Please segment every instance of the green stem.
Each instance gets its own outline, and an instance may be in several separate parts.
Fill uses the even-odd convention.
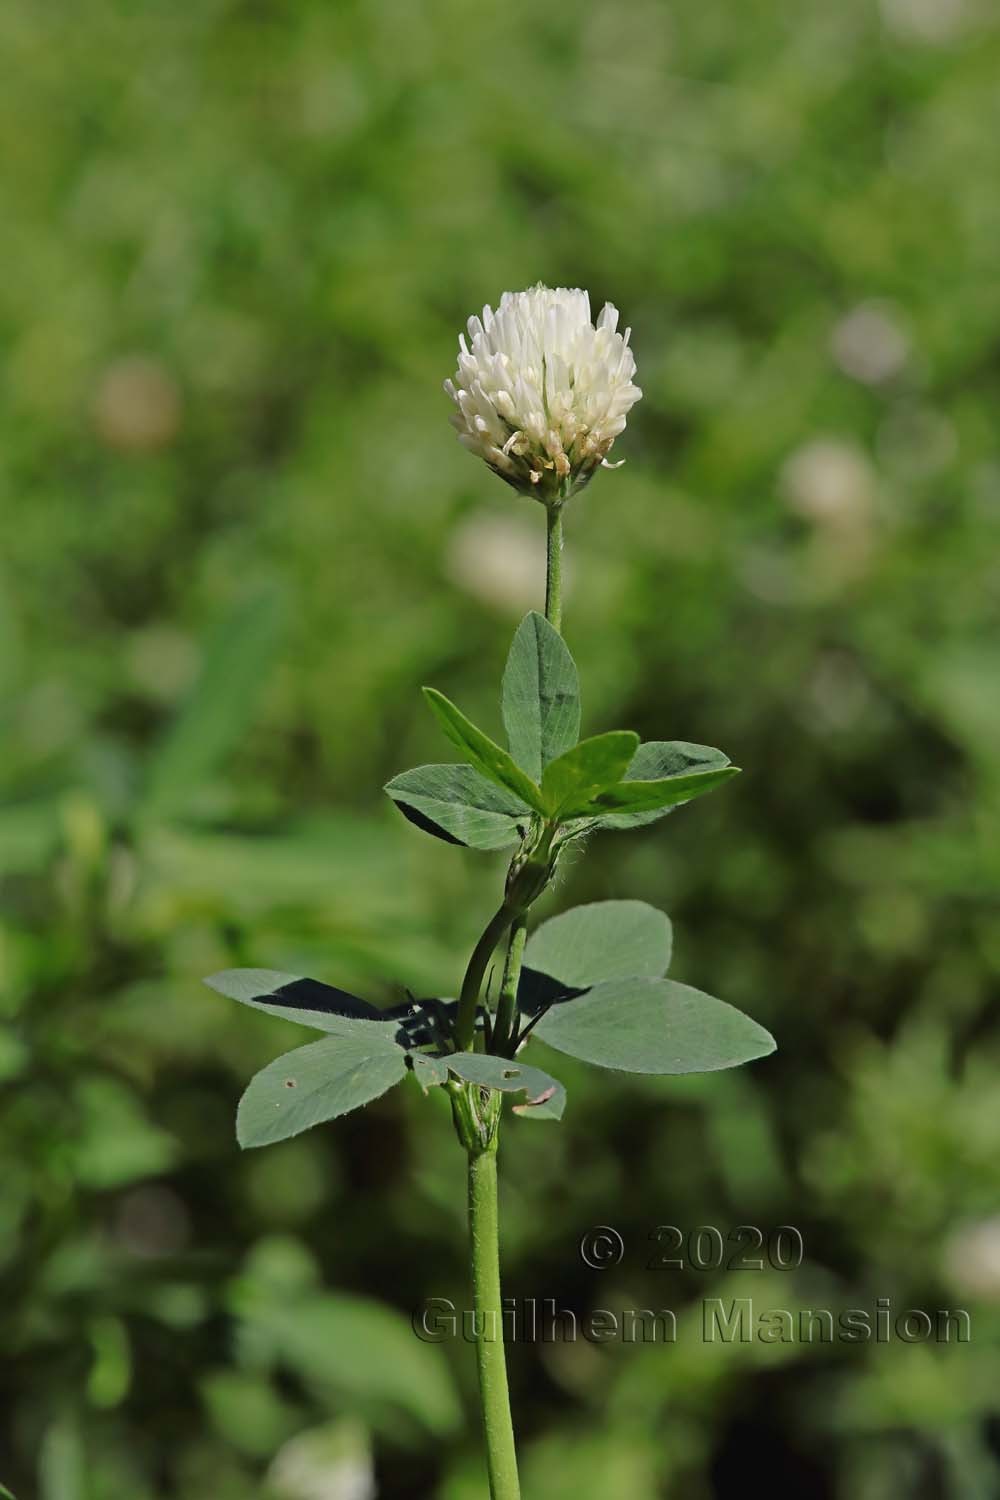
[[[491,957],[512,920],[512,913],[505,903],[492,918],[478,941],[469,962],[461,988],[455,1024],[455,1042],[457,1051],[468,1051],[472,1046],[475,1035],[476,1018],[483,979]]]
[[[502,1096],[491,1095],[493,1114],[479,1134],[482,1145],[475,1145],[477,1115],[468,1086],[455,1085],[453,1096],[456,1128],[468,1151],[468,1210],[478,1372],[491,1500],[521,1500],[503,1341],[503,1311],[500,1279],[497,1174],[496,1156]],[[519,900],[510,889],[507,899],[488,924],[472,953],[461,988],[454,1032],[456,1049],[464,1051],[473,1047],[481,989],[488,964],[504,933],[510,930],[494,1027],[494,1050],[501,1053],[513,1044],[518,1024],[517,996],[526,937],[526,907],[538,892],[521,890]],[[561,504],[547,506],[547,553],[545,615],[556,631],[561,630],[562,540]]]
[[[547,505],[547,557],[545,614],[548,621],[557,631],[561,630],[562,609],[561,594],[562,530],[562,518],[561,503]]]
[[[526,917],[523,911],[513,921],[510,927],[503,978],[496,1013],[494,1050],[501,1054],[517,1032],[517,995],[526,935]],[[562,524],[561,504],[557,503],[547,506],[547,557],[545,613],[549,622],[557,631],[561,628],[562,606],[561,596]]]
[[[494,1051],[499,1055],[503,1055],[516,1034],[518,1013],[517,1002],[519,982],[526,937],[526,914],[522,913],[512,923],[509,935],[502,982],[497,1005],[494,1034]]]
[[[491,1149],[468,1155],[468,1209],[478,1371],[491,1500],[521,1500],[506,1370],[500,1276],[496,1142]]]

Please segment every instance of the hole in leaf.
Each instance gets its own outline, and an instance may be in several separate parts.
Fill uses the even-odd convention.
[[[296,1080],[292,1079],[286,1079],[284,1082],[284,1086],[287,1088],[295,1088],[297,1085]]]
[[[515,1068],[516,1069],[507,1069],[503,1070],[503,1077],[506,1079],[513,1079],[520,1076],[520,1070]]]

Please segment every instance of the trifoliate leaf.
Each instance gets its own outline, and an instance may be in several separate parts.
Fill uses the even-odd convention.
[[[525,802],[506,787],[488,779],[470,765],[424,765],[396,776],[386,785],[385,790],[406,817],[417,826],[443,840],[483,850],[498,850],[518,843],[521,828],[530,820],[531,811]]]
[[[525,1065],[516,1060],[479,1053],[456,1053],[444,1059],[451,1073],[464,1081],[505,1092],[526,1094],[526,1102],[514,1106],[516,1112],[527,1117],[561,1119],[567,1098],[563,1085],[542,1070]]]
[[[409,1062],[417,1081],[425,1093],[433,1086],[442,1086],[447,1082],[449,1075],[446,1059],[411,1051],[409,1055]]]
[[[237,1138],[243,1148],[259,1147],[297,1135],[316,1124],[332,1120],[381,1096],[406,1075],[408,1055],[401,1046],[377,1034],[368,1035],[332,1036],[307,1045],[276,1059],[253,1078],[238,1105]]]
[[[503,677],[502,710],[510,750],[517,764],[537,783],[547,765],[577,743],[580,726],[580,697],[578,671],[564,639],[543,616],[533,611],[524,618],[514,636]]]
[[[423,688],[428,703],[447,736],[460,751],[467,762],[483,775],[511,791],[529,806],[540,812],[546,810],[540,791],[533,781],[516,763],[511,756],[468,720],[454,704],[436,689]]]
[[[637,1073],[672,1074],[707,1072],[734,1066],[770,1054],[776,1046],[768,1031],[730,1005],[688,986],[659,978],[610,979],[571,999],[555,1003],[537,1025],[534,1033],[549,1045],[573,1057],[607,1068]]]
[[[207,978],[204,982],[219,993],[264,1012],[320,1030],[341,1034],[383,1034],[391,1041],[399,1028],[399,1022],[366,1001],[349,993],[309,978],[260,969],[236,969],[221,972]]]
[[[577,800],[566,801],[561,814],[564,819],[600,816],[603,812],[641,814],[668,810],[707,792],[738,774],[740,767],[728,766],[723,768],[674,776],[650,781],[627,780]]]
[[[677,741],[648,741],[640,745],[624,777],[624,781],[656,781],[688,773],[719,769],[729,766],[730,760],[724,753],[712,747]],[[612,830],[624,830],[650,824],[669,814],[682,803],[674,802],[645,811],[632,810],[599,815],[599,828]]]
[[[630,731],[613,731],[584,740],[549,764],[544,771],[541,784],[546,813],[563,817],[572,816],[571,808],[578,802],[589,803],[598,793],[620,781],[634,756],[639,744],[638,736]]]
[[[582,905],[549,919],[530,935],[524,953],[524,969],[540,973],[567,989],[584,989],[606,980],[636,977],[660,977],[667,969],[671,956],[672,930],[667,915],[638,900],[615,900]]]

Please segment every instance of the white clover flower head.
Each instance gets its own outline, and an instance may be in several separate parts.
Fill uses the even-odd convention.
[[[607,454],[625,426],[628,412],[642,394],[633,381],[636,363],[629,345],[630,328],[622,335],[617,330],[619,311],[607,302],[595,324],[591,319],[589,294],[581,289],[548,288],[540,284],[530,290],[503,294],[496,312],[487,304],[481,318],[470,317],[467,336],[461,334],[457,373],[444,387],[457,408],[451,419],[461,442],[515,488],[548,504],[557,504],[587,484],[599,464],[608,467]]]

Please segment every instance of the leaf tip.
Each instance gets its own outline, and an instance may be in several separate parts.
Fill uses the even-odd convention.
[[[777,1050],[777,1043],[773,1035],[763,1027],[759,1027],[761,1035],[762,1051],[757,1055],[758,1059],[773,1055]]]

